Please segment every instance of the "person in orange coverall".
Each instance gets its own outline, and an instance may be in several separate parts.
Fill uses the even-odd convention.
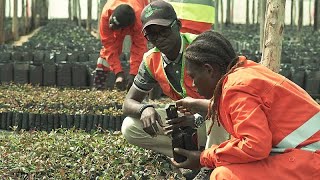
[[[115,84],[118,89],[123,90],[125,89],[125,77],[119,57],[122,51],[123,42],[126,35],[130,35],[132,42],[130,53],[130,67],[129,76],[127,79],[127,88],[130,88],[134,77],[137,74],[139,66],[143,58],[143,54],[147,51],[147,42],[142,33],[142,26],[140,16],[142,9],[148,4],[148,0],[108,0],[103,9],[100,22],[100,34],[103,47],[100,52],[100,57],[97,62],[96,75],[94,79],[96,89],[103,89],[106,81],[106,73],[109,69],[114,72],[116,76]]]
[[[237,57],[229,41],[217,32],[208,31],[199,35],[188,47],[185,54],[187,71],[201,95],[207,99],[195,99],[188,97],[175,102],[181,112],[189,112],[193,113],[207,111],[207,118],[213,123],[221,124],[231,135],[230,139],[220,144],[215,144],[201,152],[197,151],[189,151],[182,149],[173,149],[178,153],[187,157],[186,161],[182,163],[172,162],[175,166],[180,167],[194,169],[205,166],[211,168],[215,168],[211,174],[210,179],[246,180],[259,179],[277,180],[282,179],[298,180],[320,179],[320,105],[304,90],[283,76],[276,73],[264,66],[247,59],[243,56]]]

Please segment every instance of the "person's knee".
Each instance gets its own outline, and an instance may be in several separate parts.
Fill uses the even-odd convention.
[[[123,122],[122,125],[121,130],[122,134],[127,141],[131,144],[135,144],[136,140],[140,138],[136,137],[139,136],[139,133],[136,132],[139,131],[139,125],[137,125],[137,123],[134,118],[130,117],[126,117]]]
[[[216,180],[229,179],[227,180],[235,179],[231,170],[224,166],[219,166],[221,167],[216,167],[211,174],[210,179],[211,180]]]
[[[132,132],[131,134],[132,130],[131,130],[133,127],[134,123],[132,118],[130,117],[126,117],[123,121],[121,128],[122,135],[126,138],[124,139],[128,139],[126,140],[130,139]]]

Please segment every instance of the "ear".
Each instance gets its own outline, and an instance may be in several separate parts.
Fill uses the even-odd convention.
[[[210,75],[211,78],[214,74],[214,70],[215,68],[211,65],[207,63],[206,63],[203,65],[206,72],[206,73]]]

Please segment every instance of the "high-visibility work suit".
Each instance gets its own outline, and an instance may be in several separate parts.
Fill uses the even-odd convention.
[[[108,0],[104,7],[101,15],[100,26],[100,32],[101,40],[103,47],[100,52],[100,57],[97,63],[97,69],[100,69],[106,71],[108,70],[110,65],[110,70],[116,74],[123,71],[119,57],[122,51],[122,47],[124,39],[126,35],[130,35],[132,42],[130,52],[130,69],[129,74],[136,75],[144,53],[147,51],[147,42],[142,33],[142,24],[140,18],[141,12],[146,5],[148,4],[148,0]],[[111,30],[109,27],[109,19],[113,12],[115,8],[122,4],[128,4],[134,9],[136,18],[134,24],[128,27],[117,30]],[[103,62],[104,58],[107,62]]]
[[[205,31],[212,29],[212,25],[214,24],[215,16],[215,9],[214,4],[212,0],[167,0],[173,7],[176,12],[177,16],[180,20],[182,23],[182,27],[180,31],[184,33],[186,32],[195,34],[199,34]]]
[[[176,100],[187,97],[188,96],[196,98],[201,98],[201,96],[197,93],[196,88],[192,86],[193,81],[192,80],[190,76],[186,73],[185,61],[184,56],[182,56],[181,77],[180,84],[182,88],[183,93],[176,91],[172,85],[171,85],[170,81],[167,77],[166,73],[163,66],[163,60],[161,60],[161,52],[156,48],[154,48],[144,55],[143,64],[144,62],[149,72],[159,84],[164,94],[171,98],[172,100]],[[182,38],[183,48],[183,52],[185,52],[185,48],[196,38],[196,35],[185,33],[187,34],[181,34]]]
[[[231,139],[203,151],[200,158],[200,163],[204,166],[215,168],[211,175],[211,179],[243,179],[247,180],[254,179],[291,179],[320,179],[320,105],[315,102],[305,91],[291,81],[261,65],[245,59],[243,56],[239,59],[245,62],[244,66],[236,69],[224,79],[219,109],[220,121],[223,126],[231,135]]]

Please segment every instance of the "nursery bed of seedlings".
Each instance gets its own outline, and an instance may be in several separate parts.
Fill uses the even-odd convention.
[[[183,179],[180,173],[172,166],[167,158],[163,156],[150,151],[138,148],[127,143],[119,133],[112,133],[100,130],[95,132],[89,133],[79,130],[72,129],[70,130],[60,129],[49,133],[44,131],[17,132],[0,132],[0,175],[1,179],[132,179]]]
[[[122,113],[122,104],[125,96],[125,92],[115,91],[116,90],[96,91],[88,89],[79,89],[48,87],[33,86],[28,84],[22,85],[9,84],[0,86],[0,128],[2,129],[11,130],[13,126],[17,126],[17,130],[23,129],[28,130],[40,130],[51,131],[52,129],[63,128],[71,128],[82,129],[88,131],[95,130],[99,127],[111,130],[120,130],[123,118]]]
[[[45,87],[26,85],[5,84],[0,86],[0,104],[1,122],[0,139],[0,177],[5,179],[10,178],[25,179],[138,179],[183,179],[179,171],[172,166],[166,157],[128,144],[118,130],[121,130],[118,125],[116,130],[105,124],[105,117],[122,117],[118,121],[123,119],[121,107],[126,92],[112,91],[97,91],[85,89],[64,89],[53,87]],[[91,122],[92,128],[88,130],[89,119],[87,119],[87,125],[83,126],[82,122],[84,116],[89,117],[103,117],[102,121],[95,122],[95,119]],[[165,98],[156,102],[160,106],[170,101]],[[65,124],[62,123],[62,114],[65,118]],[[36,117],[34,121],[30,121],[32,117]],[[28,124],[24,125],[26,120]],[[69,121],[71,116],[72,121]]]

